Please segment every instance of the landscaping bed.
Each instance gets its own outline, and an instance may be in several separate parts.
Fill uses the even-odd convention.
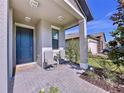
[[[113,79],[110,80],[109,78],[108,80],[104,78],[105,76],[103,70],[104,69],[98,68],[94,68],[94,69],[93,73],[92,71],[87,71],[82,74],[81,75],[80,77],[85,80],[88,81],[88,82],[93,84],[105,90],[110,92],[111,93],[124,93],[124,75],[120,75],[119,73],[116,73],[116,78],[112,77],[111,78]]]

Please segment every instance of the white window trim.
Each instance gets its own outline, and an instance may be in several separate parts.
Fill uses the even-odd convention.
[[[19,23],[15,23],[16,27],[17,26],[26,28],[33,29],[34,31],[35,27],[23,24]]]
[[[51,24],[51,28],[55,29],[60,31],[60,28],[56,26],[52,25]]]
[[[58,33],[60,30],[60,28],[56,26],[52,25],[51,24],[51,28],[57,30],[58,30]],[[54,52],[59,50],[59,41],[60,41],[58,37],[58,49],[53,49],[52,47],[52,49]],[[59,32],[58,34],[59,36]]]

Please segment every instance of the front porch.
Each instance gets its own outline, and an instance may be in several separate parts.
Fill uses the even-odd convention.
[[[88,65],[87,60],[87,41],[86,43],[87,37],[86,39],[87,34],[86,25],[87,21],[88,21],[92,20],[92,16],[86,3],[85,0],[2,0],[0,3],[0,32],[1,30],[0,37],[0,52],[1,50],[0,57],[0,77],[1,75],[0,84],[0,93],[7,93],[9,92],[8,88],[9,82],[7,81],[13,77],[14,67],[15,69],[17,63],[16,58],[17,60],[16,39],[16,27],[18,23],[22,25],[19,26],[24,27],[24,26],[29,29],[31,29],[30,28],[34,30],[33,39],[32,38],[33,44],[33,48],[28,46],[28,50],[30,47],[30,52],[33,53],[32,58],[33,61],[42,64],[44,60],[44,51],[47,50],[53,50],[52,47],[52,28],[50,27],[53,27],[58,30],[59,30],[60,34],[59,35],[59,49],[57,50],[64,50],[65,45],[64,34],[64,30],[71,27],[76,25],[80,25],[80,58],[81,68],[82,68],[86,69]],[[37,74],[35,77],[35,74],[30,76],[28,72],[26,75],[26,71],[22,72],[27,76],[22,79],[25,80],[29,80],[24,78],[31,76],[28,78],[37,78]],[[17,85],[18,85],[23,81],[19,82],[18,83],[18,78],[18,73],[16,73],[15,80],[15,84],[17,81]],[[37,70],[37,68],[36,66],[36,71],[38,71],[38,75],[40,72],[45,73],[40,70],[41,69]],[[20,48],[20,51],[24,54],[28,53],[25,51],[27,53],[24,53],[22,48]],[[22,42],[26,40],[24,39],[23,38]],[[40,77],[44,76],[43,75],[42,73]],[[31,70],[35,71],[35,68]],[[19,88],[20,88],[24,86],[19,86]],[[21,90],[17,91],[15,92],[17,93]],[[27,45],[25,44],[23,43],[23,45]],[[16,84],[15,85],[17,88]]]
[[[87,29],[86,25],[89,20],[90,17],[85,15],[81,11],[78,7],[77,1],[63,0],[58,0],[48,1],[50,0],[41,1],[27,0],[29,1],[21,0],[10,0],[9,15],[9,41],[9,76],[11,79],[13,72],[14,74],[13,68],[15,68],[17,64],[21,64],[33,62],[37,62],[42,68],[44,63],[45,57],[45,52],[49,50],[49,51],[53,51],[54,53],[57,51],[65,51],[65,35],[64,31],[67,29],[76,25],[80,25],[80,60],[80,67],[86,69],[88,68],[87,57],[88,50],[87,47]],[[49,57],[48,59],[45,60],[49,60]]]
[[[14,91],[11,93],[37,93],[41,90],[39,89],[45,88],[45,90],[46,90],[52,86],[57,87],[59,88],[60,92],[61,93],[108,93],[102,89],[95,86],[82,79],[79,77],[81,72],[83,72],[83,70],[80,70],[72,68],[72,66],[68,64],[60,65],[58,65],[58,67],[56,69],[48,71],[44,70],[41,70],[41,66],[40,68],[37,64],[32,64],[34,65],[25,66],[22,70],[18,68],[17,68],[14,80],[13,80],[14,82],[11,81],[11,85],[13,85],[13,90],[11,86],[11,89],[9,89]]]

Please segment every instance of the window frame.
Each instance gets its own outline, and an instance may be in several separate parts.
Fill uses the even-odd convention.
[[[58,50],[59,48],[59,29],[53,28],[52,29],[52,49],[54,50]],[[56,37],[58,37],[57,42],[57,48],[54,48],[53,45],[53,40],[56,40],[54,39],[53,38],[53,30],[55,32],[56,31],[58,36]]]

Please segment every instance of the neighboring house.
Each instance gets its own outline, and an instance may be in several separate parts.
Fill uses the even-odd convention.
[[[88,36],[88,51],[91,51],[93,55],[99,54],[98,53],[98,40],[94,37],[92,37]]]
[[[124,5],[124,0],[121,0],[123,5]]]
[[[101,52],[101,50],[103,50],[106,46],[106,41],[105,34],[101,32],[102,33],[91,34],[93,35],[87,35],[88,39],[88,50],[92,52],[93,55],[95,55]],[[69,47],[69,42],[76,40],[74,41],[79,42],[79,34],[77,33],[71,33],[73,34],[68,34],[65,36],[66,42],[66,48]]]
[[[8,81],[12,76],[14,72],[14,68],[18,65],[27,63],[36,62],[41,65],[42,68],[44,61],[44,52],[48,50],[52,50],[54,52],[62,50],[65,50],[65,37],[64,30],[76,25],[79,25],[80,29],[80,60],[80,67],[85,69],[88,68],[87,58],[87,51],[88,51],[86,47],[87,45],[85,41],[86,41],[86,27],[87,21],[91,21],[93,19],[89,9],[85,0],[0,0],[0,93],[8,93]]]
[[[102,32],[98,33],[95,33],[87,36],[90,37],[98,39],[97,40],[98,45],[97,43],[97,49],[98,53],[101,53],[102,50],[106,48],[106,38],[104,33]]]

